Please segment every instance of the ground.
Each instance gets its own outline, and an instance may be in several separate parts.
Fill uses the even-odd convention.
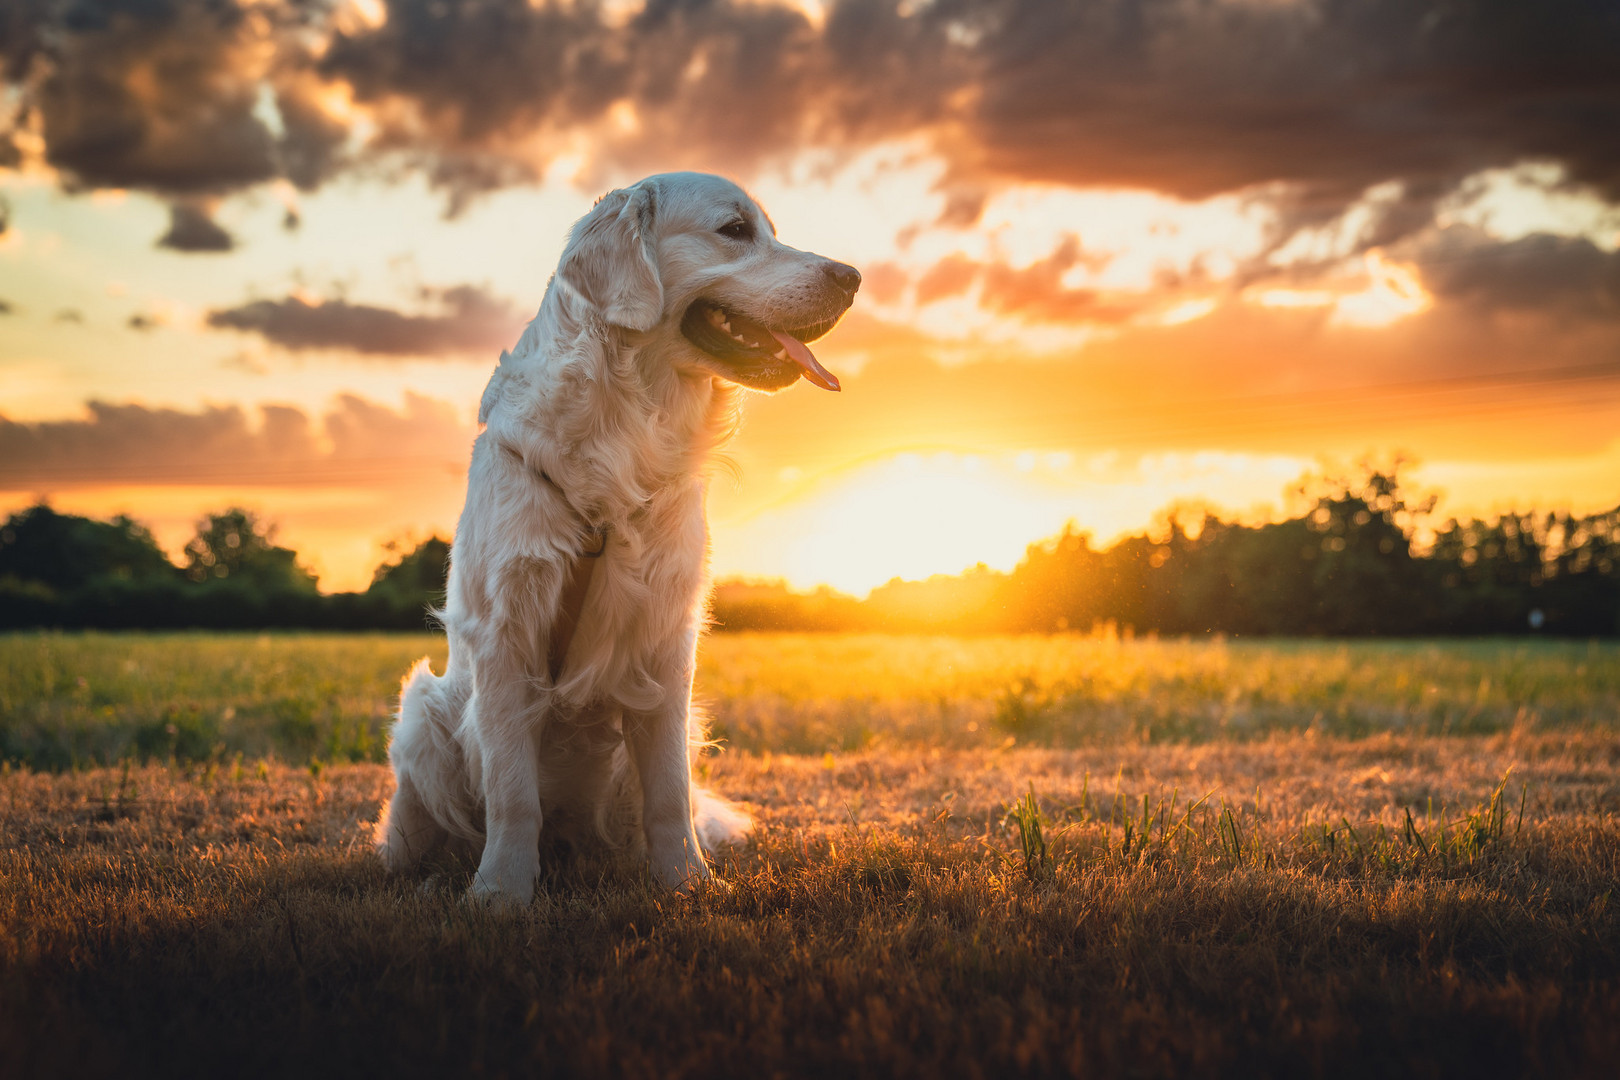
[[[717,860],[725,883],[684,899],[655,890],[638,866],[592,853],[550,858],[538,900],[522,913],[493,913],[460,901],[472,867],[448,861],[391,879],[370,852],[369,833],[391,784],[360,721],[387,716],[386,686],[418,639],[0,638],[0,716],[13,746],[112,754],[105,764],[12,764],[0,778],[0,1075],[231,1075],[986,1076],[1613,1075],[1620,1064],[1620,719],[1615,645],[1207,643],[1064,639],[752,638],[711,643],[703,669],[725,750],[703,761],[705,782],[751,807],[760,825],[752,843]]]

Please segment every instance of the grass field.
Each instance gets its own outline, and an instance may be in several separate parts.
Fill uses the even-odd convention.
[[[1353,643],[1122,640],[1108,636],[926,637],[723,634],[705,640],[696,692],[714,717],[713,734],[735,751],[803,754],[906,747],[968,749],[1003,745],[1089,746],[1118,743],[1253,740],[1287,732],[1353,739],[1381,733],[1444,735],[1620,731],[1620,647],[1613,643],[1525,641]],[[427,654],[442,672],[445,641],[430,635],[161,635],[0,635],[0,760],[54,770],[126,760],[191,762],[272,756],[292,764],[385,760],[386,733],[399,678],[413,660]]]
[[[444,862],[406,880],[385,877],[366,842],[390,782],[380,757],[393,684],[411,658],[443,649],[429,637],[0,637],[0,934],[0,1076],[44,1075],[1053,1076],[1614,1076],[1620,1054],[1620,646],[1578,643],[1201,643],[1083,638],[951,639],[737,635],[708,643],[699,683],[727,749],[703,763],[710,784],[755,810],[757,839],[720,863],[727,885],[682,900],[649,889],[639,868],[600,855],[550,862],[537,903],[513,916],[461,904],[471,867]]]

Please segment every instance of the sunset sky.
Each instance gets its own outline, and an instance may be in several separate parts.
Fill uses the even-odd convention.
[[[1286,511],[1289,486],[1308,469],[1404,454],[1448,515],[1534,507],[1593,511],[1620,503],[1620,13],[1614,2],[1491,0],[1002,0],[687,0],[560,3],[547,0],[7,0],[0,31],[0,514],[47,496],[62,511],[139,517],[176,553],[203,512],[239,503],[272,520],[329,589],[363,588],[388,544],[454,528],[482,383],[538,303],[568,227],[603,191],[656,171],[691,168],[734,176],[765,204],[785,241],[859,266],[866,279],[850,317],[814,348],[845,389],[756,396],[710,499],[716,571],[863,592],[886,579],[1015,564],[1027,544],[1074,521],[1103,540],[1146,526],[1172,500],[1202,500],[1250,520]]]

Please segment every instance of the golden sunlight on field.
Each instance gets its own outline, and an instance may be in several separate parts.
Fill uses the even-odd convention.
[[[706,644],[699,679],[724,747],[697,762],[701,782],[747,806],[757,825],[750,842],[715,858],[724,883],[681,898],[654,888],[634,857],[546,846],[538,897],[515,912],[462,903],[474,865],[451,855],[390,877],[370,842],[393,779],[382,758],[395,679],[411,658],[444,645],[430,636],[13,636],[0,642],[0,1074],[23,1076],[549,1073],[616,1076],[1312,1075],[1609,1075],[1617,1059],[1620,916],[1610,898],[1620,865],[1616,649],[1599,643],[1198,643],[1062,636],[978,639],[724,634]]]

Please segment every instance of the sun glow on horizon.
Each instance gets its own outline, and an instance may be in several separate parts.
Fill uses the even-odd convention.
[[[1028,450],[1002,453],[902,452],[825,480],[769,510],[732,519],[719,514],[713,525],[716,575],[783,580],[802,590],[825,584],[858,597],[895,578],[916,580],[939,574],[955,574],[980,563],[1005,572],[1022,560],[1029,546],[1057,534],[1071,522],[1103,544],[1150,525],[1158,514],[1179,501],[1200,500],[1247,518],[1262,516],[1281,500],[1282,488],[1309,468],[1310,461],[1294,457],[1219,453],[1164,453],[1126,459],[1111,452],[1080,458],[1066,452]]]

